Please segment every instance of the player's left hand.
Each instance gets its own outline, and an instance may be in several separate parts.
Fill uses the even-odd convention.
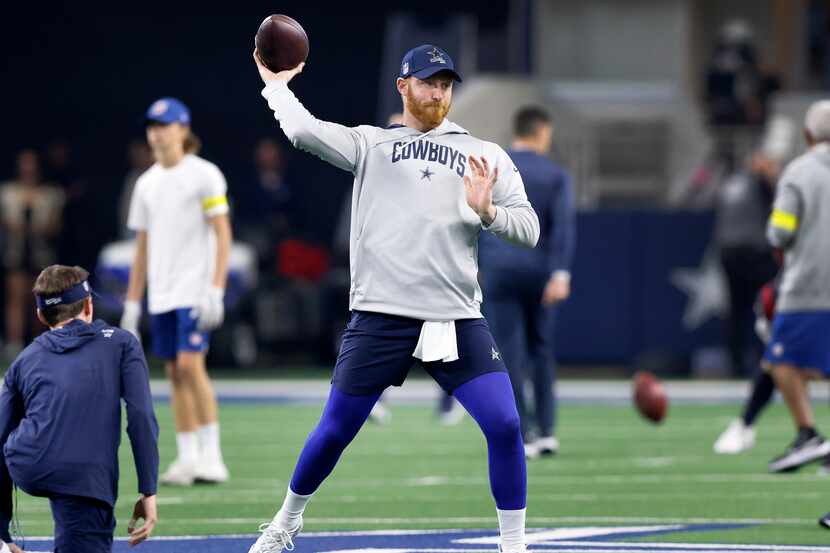
[[[136,545],[149,538],[158,520],[156,501],[156,495],[148,496],[141,495],[135,504],[132,516],[128,524],[127,530],[129,535],[128,543],[131,547]],[[144,524],[139,528],[135,528],[139,519],[144,519]]]
[[[13,543],[9,543],[5,545],[7,545],[11,553],[25,553],[25,551],[24,550]]]
[[[464,183],[466,191],[466,199],[469,207],[478,214],[485,225],[491,224],[496,216],[496,209],[492,202],[492,191],[498,176],[498,168],[496,167],[490,172],[489,163],[484,157],[478,158],[471,155],[468,158],[470,174],[464,176]]]
[[[211,286],[200,304],[195,309],[198,320],[197,327],[198,331],[210,331],[216,329],[222,324],[224,317],[224,289],[215,286]]]
[[[548,306],[553,305],[568,298],[570,294],[570,280],[566,278],[561,278],[553,275],[549,280],[544,289],[542,299],[542,304]]]

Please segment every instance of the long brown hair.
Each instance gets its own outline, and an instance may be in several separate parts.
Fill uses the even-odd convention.
[[[185,153],[194,155],[198,154],[202,147],[202,143],[198,136],[191,130],[193,129],[188,129],[188,133],[184,140],[184,144],[183,145]]]

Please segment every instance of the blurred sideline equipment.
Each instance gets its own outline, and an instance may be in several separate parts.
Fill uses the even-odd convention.
[[[641,371],[634,374],[633,393],[633,397],[634,403],[638,411],[643,417],[656,424],[661,423],[667,415],[668,407],[668,397],[663,386],[657,378],[650,372]]]
[[[267,17],[261,24],[255,36],[255,44],[257,52],[264,65],[274,72],[291,69],[306,61],[309,51],[309,41],[306,33],[300,24],[291,17],[280,14],[276,14]]]

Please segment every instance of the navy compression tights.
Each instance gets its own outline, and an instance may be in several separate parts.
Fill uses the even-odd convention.
[[[489,474],[492,493],[499,509],[514,510],[526,508],[526,467],[519,419],[508,375],[502,372],[492,372],[477,377],[458,387],[453,394],[476,421],[484,434],[488,445]],[[294,493],[305,495],[313,493],[331,472],[345,448],[353,439],[367,418],[380,394],[361,396],[347,395],[332,387],[319,423],[309,436],[299,457],[291,482],[291,488]]]

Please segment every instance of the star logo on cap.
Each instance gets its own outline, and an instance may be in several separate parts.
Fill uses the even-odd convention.
[[[446,64],[446,61],[442,52],[437,49],[437,47],[433,47],[433,49],[429,53],[431,57],[430,59],[430,63],[435,63]]]
[[[422,175],[421,180],[426,179],[431,181],[431,176],[435,174],[436,173],[431,172],[429,168],[428,166],[426,169],[420,171]]]
[[[405,75],[409,73],[409,62],[404,62],[402,66],[401,73],[403,75]]]
[[[168,110],[168,104],[165,100],[160,100],[155,102],[151,108],[150,111],[152,115],[157,116],[161,115]]]
[[[500,360],[500,354],[495,348],[491,346],[491,354],[492,360]]]

